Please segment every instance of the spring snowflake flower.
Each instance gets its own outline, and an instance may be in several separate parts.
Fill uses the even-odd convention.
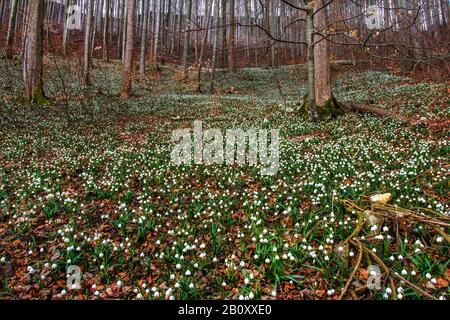
[[[272,296],[275,297],[277,296],[276,290],[273,290],[271,293]]]
[[[94,294],[95,296],[99,296],[100,293],[97,289]]]
[[[116,283],[118,287],[121,287],[122,283],[120,280],[118,281],[116,282],[118,283]]]
[[[254,296],[253,292],[250,292],[249,294],[249,298],[252,299],[254,298]]]
[[[240,295],[239,298],[239,300],[244,300],[245,299],[243,295]]]
[[[432,277],[430,273],[428,273],[425,275],[428,280],[430,280]]]
[[[136,298],[139,299],[143,299],[143,297],[141,293],[140,293],[138,294],[137,294]]]
[[[185,273],[186,276],[190,276],[191,275],[191,271],[189,270],[188,269]]]
[[[402,275],[406,276],[408,273],[406,269],[403,269],[401,272]]]
[[[180,266],[182,265],[178,263],[176,266],[176,269],[179,270],[180,270],[182,266]]]

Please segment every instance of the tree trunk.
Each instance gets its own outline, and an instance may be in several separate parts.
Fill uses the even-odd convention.
[[[8,27],[7,40],[6,57],[7,59],[11,59],[13,54],[13,47],[15,32],[15,27],[17,14],[18,0],[12,0]]]
[[[215,15],[217,23],[214,40],[213,41],[213,53],[211,61],[211,69],[212,67],[211,74],[210,84],[209,86],[208,93],[211,94],[214,92],[214,84],[216,69],[217,60],[219,52],[218,48],[219,42],[220,32],[220,28],[218,27],[220,24],[220,1],[218,0],[216,4],[216,8]]]
[[[65,0],[64,3],[64,19],[63,24],[64,22],[63,29],[63,55],[66,56],[67,54],[67,49],[69,34],[68,23],[67,22],[68,17],[68,13],[67,11],[70,3],[69,0]]]
[[[25,43],[23,69],[24,93],[24,99],[28,102],[32,102],[40,104],[48,102],[44,95],[43,86],[43,37],[44,5],[44,0],[34,0],[29,2],[28,15],[26,29],[27,38]]]
[[[83,84],[87,86],[90,85],[90,69],[92,61],[92,49],[91,51],[92,41],[93,13],[93,6],[94,0],[87,0],[87,14],[85,26],[84,52],[84,57],[83,76],[82,78]]]
[[[139,68],[140,76],[143,77],[145,76],[146,53],[147,38],[148,28],[148,20],[149,4],[149,0],[143,0],[142,8],[144,17],[143,18],[143,27],[141,41],[141,48],[140,63]]]
[[[333,100],[331,85],[331,78],[330,61],[328,44],[327,40],[325,40],[318,34],[315,38],[314,52],[315,70],[315,84],[316,102],[318,108],[328,107],[328,104],[333,104],[334,98]],[[326,7],[319,11],[318,10],[324,6],[325,0],[315,0],[315,9],[316,13],[314,16],[314,25],[315,29],[321,30],[327,27],[327,20]]]
[[[235,67],[235,2],[234,0],[230,0],[230,6],[229,10],[230,14],[230,21],[229,42],[228,63],[229,71],[234,72],[236,68]]]
[[[126,40],[126,44],[124,60],[123,73],[123,83],[121,95],[123,97],[127,97],[131,94],[131,90],[133,69],[134,40],[135,30],[135,14],[136,0],[127,0],[127,21]]]
[[[310,117],[312,122],[316,123],[318,120],[318,116],[316,104],[315,87],[315,69],[314,46],[314,37],[313,16],[314,8],[308,7],[306,15],[306,31],[307,53],[307,58],[308,80],[308,94],[307,103],[305,103],[305,106],[309,106]]]
[[[105,16],[103,28],[103,61],[108,62],[109,62],[109,56],[108,51],[109,41],[108,35],[110,19],[110,7],[111,3],[109,2],[112,0],[105,0],[104,4],[105,12]]]
[[[188,0],[187,3],[187,13],[185,29],[184,47],[183,52],[183,62],[184,80],[188,80],[188,63],[189,55],[190,35],[190,31],[192,12],[192,0]]]

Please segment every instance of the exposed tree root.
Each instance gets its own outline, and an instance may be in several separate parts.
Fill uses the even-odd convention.
[[[340,244],[345,246],[349,243],[356,248],[358,248],[358,257],[355,266],[344,287],[338,299],[340,300],[345,297],[355,275],[361,264],[363,253],[366,253],[366,257],[369,265],[371,258],[380,266],[383,268],[389,282],[389,285],[392,291],[392,296],[395,301],[396,297],[396,287],[394,282],[394,278],[398,279],[410,287],[423,297],[429,299],[438,300],[436,297],[415,285],[400,275],[389,269],[379,256],[359,240],[359,234],[363,231],[363,227],[365,222],[364,212],[369,211],[371,214],[380,216],[386,219],[394,220],[396,222],[402,220],[411,223],[422,223],[439,233],[448,242],[450,242],[450,236],[441,227],[450,227],[450,218],[432,210],[428,209],[427,210],[419,209],[415,211],[386,204],[380,203],[372,203],[370,209],[365,209],[361,207],[353,201],[348,199],[338,201],[343,205],[347,212],[358,216],[358,221],[356,227],[349,237]]]

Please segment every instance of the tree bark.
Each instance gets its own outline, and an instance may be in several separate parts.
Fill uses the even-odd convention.
[[[141,48],[140,63],[139,68],[140,76],[143,77],[145,76],[146,54],[147,37],[148,31],[148,20],[149,4],[149,0],[143,0],[142,8],[144,17],[143,18],[143,27],[141,41]]]
[[[43,103],[47,101],[44,94],[43,87],[43,37],[44,5],[44,0],[34,0],[29,2],[28,15],[26,29],[27,38],[25,43],[23,69],[24,93],[24,98],[26,102]]]
[[[108,54],[109,39],[108,34],[110,21],[110,7],[111,3],[109,2],[112,0],[105,0],[104,4],[105,12],[105,16],[103,28],[103,61],[108,62],[109,62],[109,52]]]
[[[184,80],[188,80],[188,63],[189,55],[190,37],[190,33],[192,13],[192,0],[188,0],[187,3],[187,15],[185,27],[184,49],[183,50],[183,62]]]
[[[316,102],[318,107],[324,107],[333,100],[331,85],[331,77],[330,62],[328,42],[319,35],[315,35],[314,53],[315,69],[315,84]],[[324,6],[326,0],[315,0],[315,6],[314,25],[315,29],[321,30],[327,27],[327,20],[326,7],[319,11],[318,10]]]
[[[230,6],[229,10],[230,14],[230,21],[229,42],[228,63],[229,71],[234,72],[236,68],[235,67],[235,32],[236,34],[235,25],[235,2],[234,0],[230,0]]]
[[[127,17],[126,44],[124,60],[123,73],[123,83],[121,95],[123,97],[128,97],[131,93],[132,79],[133,69],[133,65],[135,26],[135,16],[136,0],[127,0]]]
[[[90,70],[92,62],[92,49],[91,51],[92,41],[93,7],[94,0],[87,0],[87,14],[85,26],[84,52],[84,56],[83,75],[82,80],[84,85],[89,86],[90,84]]]
[[[7,40],[6,53],[6,57],[7,59],[11,59],[13,54],[13,47],[15,32],[15,27],[17,14],[18,0],[12,0],[9,20],[8,27]]]

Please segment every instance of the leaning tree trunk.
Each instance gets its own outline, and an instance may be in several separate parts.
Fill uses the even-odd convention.
[[[133,67],[134,43],[135,33],[135,14],[136,0],[127,0],[127,19],[126,40],[126,44],[124,60],[123,71],[123,83],[121,95],[123,97],[128,97],[131,92],[132,79]]]
[[[27,37],[24,50],[23,70],[24,92],[24,99],[29,102],[44,103],[47,101],[43,91],[43,32],[44,10],[44,0],[34,0],[29,2],[28,14],[27,21],[26,30]]]
[[[90,85],[90,70],[92,62],[92,49],[91,51],[92,42],[93,16],[93,4],[94,0],[87,0],[87,12],[85,32],[84,47],[84,57],[83,74],[82,78],[83,84],[87,86]]]
[[[13,0],[11,4],[11,8],[8,27],[7,39],[6,54],[6,58],[8,59],[12,58],[13,52],[13,48],[15,29],[16,20],[17,14],[18,0]]]

